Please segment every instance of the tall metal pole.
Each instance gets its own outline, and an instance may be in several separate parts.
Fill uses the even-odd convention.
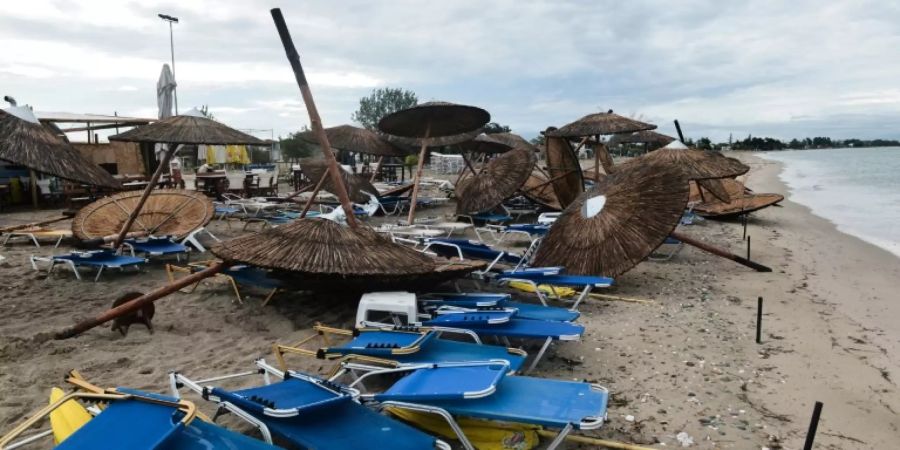
[[[173,21],[169,20],[170,30],[170,48],[173,78],[176,82],[173,92],[175,111],[175,115],[178,115],[178,109],[177,86],[177,79],[175,75],[176,73],[175,69],[174,48],[173,25]]]

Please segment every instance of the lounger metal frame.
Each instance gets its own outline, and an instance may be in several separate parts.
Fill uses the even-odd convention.
[[[60,259],[52,256],[46,257],[30,255],[29,260],[32,267],[36,272],[40,270],[37,265],[37,261],[44,262],[49,262],[49,267],[47,273],[48,277],[53,272],[56,266],[62,264],[71,268],[75,275],[77,280],[81,281],[83,279],[76,263],[69,259]],[[98,281],[105,268],[119,268],[122,272],[127,267],[134,267],[139,272],[141,271],[140,264],[146,264],[150,260],[144,259],[142,263],[129,264],[128,266],[113,266],[103,264],[96,266],[89,266],[83,265],[83,267],[99,267],[94,278],[94,282]]]
[[[191,274],[195,272],[191,268],[198,269],[205,268],[217,261],[207,260],[188,264],[187,266],[182,266],[166,264],[165,269],[170,283],[175,282],[175,272]],[[231,287],[239,304],[243,304],[243,298],[238,283],[232,276],[227,273],[220,272],[213,275],[211,278],[223,280],[227,282]],[[276,286],[270,290],[263,300],[262,306],[267,306],[274,296],[282,289]],[[190,289],[184,288],[179,291],[184,293],[193,293],[201,283],[207,280],[198,280]]]
[[[462,445],[468,450],[475,450],[475,446],[469,441],[462,428],[456,421],[452,414],[444,408],[424,404],[390,400],[386,401],[376,401],[373,394],[361,394],[359,398],[366,403],[370,403],[380,410],[390,407],[434,414],[443,418],[454,432]],[[357,385],[364,387],[364,379],[380,375],[398,373],[431,367],[435,365],[423,365],[381,369],[374,368],[366,365],[349,362],[342,364],[343,370],[329,380],[335,381],[346,373],[355,378],[348,386],[352,388]],[[579,422],[577,428],[581,430],[590,430],[599,428],[605,423],[606,417],[586,417]],[[562,429],[546,448],[548,450],[555,450],[575,428],[575,424],[569,423]],[[490,361],[486,362],[458,363],[453,366],[472,366],[505,363],[505,361]],[[592,382],[589,387],[594,391],[608,393],[608,389]],[[362,376],[357,376],[356,372],[364,372]],[[477,395],[463,398],[479,398]],[[451,365],[445,364],[440,364],[445,367]],[[489,395],[492,391],[480,397]]]

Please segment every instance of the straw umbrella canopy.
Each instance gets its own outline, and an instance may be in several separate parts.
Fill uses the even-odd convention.
[[[632,159],[624,163],[619,167],[654,163],[658,162],[678,167],[683,173],[685,178],[689,180],[713,180],[723,178],[732,178],[748,172],[750,168],[734,158],[726,157],[717,152],[712,152],[689,148],[682,143],[676,140],[662,148]],[[711,194],[723,201],[730,201],[730,197],[725,189],[721,187],[720,182],[705,183]]]
[[[341,125],[324,129],[332,148],[341,150],[378,156],[403,156],[408,153],[390,143],[378,134],[367,129],[357,127],[350,125]],[[308,131],[300,134],[301,139],[314,144],[318,144],[317,137],[313,131]]]
[[[366,203],[371,200],[369,194],[379,198],[380,193],[369,181],[367,177],[349,172],[341,166],[339,166],[341,178],[346,188],[351,201],[357,203]],[[314,182],[321,179],[328,172],[328,162],[323,159],[306,158],[300,161],[301,168],[308,178]],[[329,176],[321,188],[332,193],[336,193],[335,187]]]
[[[152,192],[134,222],[126,232],[140,232],[156,235],[170,235],[182,237],[194,230],[204,226],[213,218],[215,209],[210,199],[200,192],[176,189],[160,189]],[[119,233],[140,199],[142,191],[127,191],[95,201],[78,211],[72,222],[72,233],[80,239],[85,240],[107,237]]]
[[[239,145],[266,145],[263,141],[253,136],[234,129],[214,120],[204,117],[197,112],[190,111],[185,114],[174,116],[109,137],[112,141],[178,144]]]
[[[784,200],[783,195],[772,193],[752,193],[740,182],[734,179],[722,179],[718,180],[727,192],[731,199],[728,203],[715,199],[705,200],[701,192],[705,187],[691,181],[691,188],[690,201],[696,203],[693,207],[693,211],[704,217],[711,218],[728,218],[760,210],[778,203]]]
[[[565,207],[572,203],[584,190],[584,182],[580,163],[577,156],[568,139],[557,137],[547,136],[545,144],[545,149],[549,179],[560,205]]]
[[[472,153],[493,154],[505,153],[513,149],[513,146],[495,138],[491,135],[482,133],[470,141],[462,143],[461,145],[463,149]]]
[[[652,146],[656,148],[664,146],[674,141],[676,138],[650,130],[646,130],[628,134],[617,134],[611,137],[609,141],[610,145],[627,144],[645,144],[649,147]]]
[[[411,138],[386,134],[381,134],[381,137],[393,145],[403,148],[406,153],[415,153],[425,143],[429,148],[450,146],[464,143],[472,140],[482,133],[482,127],[472,131],[448,136],[429,138],[426,143],[426,140],[421,138]]]
[[[595,186],[566,208],[544,239],[535,256],[534,266],[564,266],[567,273],[600,275],[614,277],[626,272],[643,260],[668,237],[678,224],[688,199],[689,186],[681,171],[667,164],[653,163],[625,168],[599,180]]]
[[[14,106],[0,112],[0,160],[27,167],[32,170],[76,182],[90,185],[115,188],[121,188],[120,183],[102,168],[86,159],[79,151],[37,120],[28,107]]]
[[[425,158],[428,146],[433,144],[428,141],[432,138],[457,135],[478,130],[490,121],[490,114],[485,110],[474,106],[462,105],[445,102],[428,102],[392,113],[381,118],[378,125],[379,130],[390,135],[412,138],[422,138],[422,143],[418,158],[418,164],[415,176],[408,221],[411,226],[414,222],[417,196]]]
[[[517,148],[501,155],[490,161],[482,172],[475,176],[465,180],[457,186],[456,192],[457,202],[457,214],[473,214],[491,210],[518,191],[530,176],[534,167],[536,160],[533,152],[526,148]]]
[[[308,275],[330,277],[376,277],[405,276],[428,273],[435,270],[434,259],[409,247],[394,243],[387,237],[365,226],[351,228],[326,219],[307,218],[296,220],[288,224],[232,239],[215,245],[211,249],[212,253],[225,260],[276,270]]]
[[[500,133],[495,133],[488,135],[494,140],[502,142],[511,148],[515,148],[522,147],[531,149],[532,151],[536,150],[536,147],[524,138],[517,134],[506,132],[502,132]]]
[[[522,194],[528,199],[553,210],[558,211],[563,209],[555,193],[551,184],[545,174],[538,170],[534,170],[521,189]]]
[[[623,133],[630,133],[638,131],[657,129],[656,125],[645,123],[616,114],[610,110],[605,113],[596,113],[587,115],[575,121],[561,127],[555,130],[545,132],[545,136],[572,138]]]

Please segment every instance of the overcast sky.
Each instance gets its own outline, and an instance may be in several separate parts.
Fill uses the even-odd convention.
[[[750,133],[785,138],[811,136],[900,138],[900,2],[894,1],[572,1],[310,1],[188,0],[170,1],[5,0],[0,3],[0,91],[40,110],[156,117],[155,85],[162,64],[169,61],[169,29],[156,15],[163,12],[181,18],[175,29],[176,73],[180,109],[207,104],[218,119],[238,128],[274,129],[275,136],[298,129],[309,121],[268,10],[280,5],[295,39],[326,127],[350,122],[359,98],[378,86],[403,87],[417,92],[420,101],[442,100],[483,106],[494,120],[529,138],[550,125],[560,126],[586,114],[608,109],[658,124],[663,133],[674,134],[672,119],[679,119],[688,136],[727,140],[730,133],[740,139]]]

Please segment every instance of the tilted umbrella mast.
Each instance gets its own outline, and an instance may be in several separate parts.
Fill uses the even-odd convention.
[[[444,102],[428,102],[395,112],[383,117],[379,122],[378,127],[382,132],[397,136],[422,139],[417,168],[414,181],[408,222],[411,226],[414,222],[419,185],[422,174],[424,162],[430,139],[447,136],[451,136],[473,131],[482,127],[490,121],[490,114],[481,108]]]

